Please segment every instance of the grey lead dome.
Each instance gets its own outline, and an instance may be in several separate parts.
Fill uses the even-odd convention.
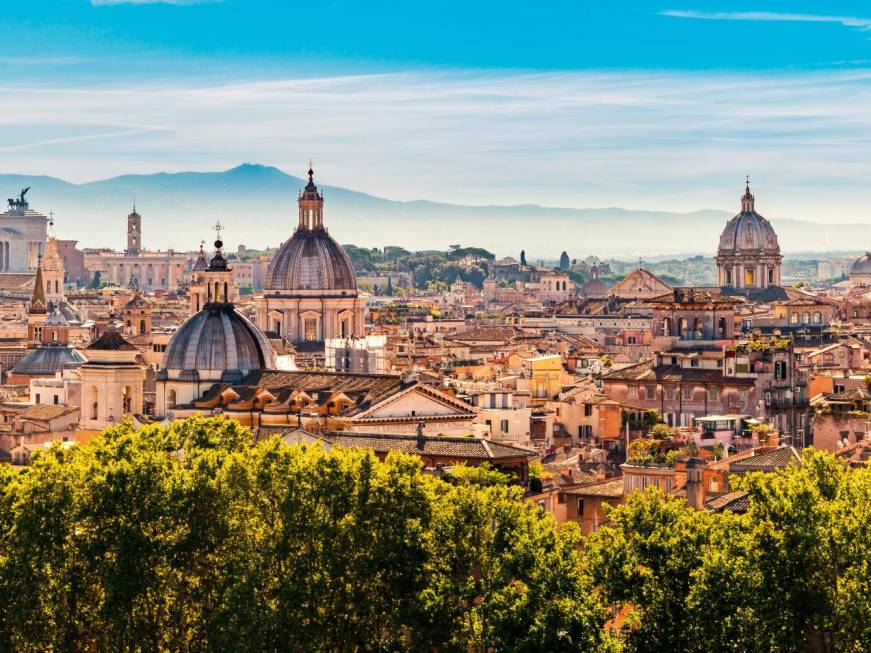
[[[775,250],[779,248],[777,236],[769,221],[754,211],[742,212],[728,221],[720,238],[719,251],[736,250],[761,249]]]
[[[871,274],[871,252],[867,252],[863,256],[859,257],[852,265],[850,272],[851,275],[858,274]]]
[[[231,303],[210,303],[184,323],[173,336],[168,345],[163,364],[163,370],[180,370],[188,376],[198,376],[200,372],[220,371],[224,382],[237,382],[252,370],[275,368],[275,354],[270,344],[261,331],[242,315],[238,314]]]
[[[327,290],[341,290],[352,291],[356,290],[356,276],[350,258],[328,233],[322,227],[313,229],[298,228],[293,235],[280,249],[269,266],[266,283],[266,291]]]

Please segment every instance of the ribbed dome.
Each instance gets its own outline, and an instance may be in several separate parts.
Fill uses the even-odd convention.
[[[750,212],[743,212],[730,219],[720,237],[719,252],[724,253],[729,250],[749,250],[758,249],[779,250],[777,235],[769,222],[762,216],[754,211]]]
[[[259,329],[236,311],[231,303],[209,303],[200,311],[183,323],[170,340],[163,361],[163,371],[182,370],[184,377],[195,377],[202,372],[222,372],[222,380],[229,382],[238,382],[248,371],[275,368],[275,357],[272,347]]]
[[[327,290],[357,291],[356,277],[353,266],[347,254],[323,228],[308,229],[299,227],[290,240],[284,243],[271,262],[267,274],[266,291]]]
[[[53,343],[48,343],[39,346],[16,363],[12,370],[13,374],[28,375],[42,375],[53,374],[64,369],[78,369],[87,361],[86,357],[78,350],[63,344]]]
[[[871,252],[869,252],[858,258],[853,264],[850,271],[850,275],[871,275]]]

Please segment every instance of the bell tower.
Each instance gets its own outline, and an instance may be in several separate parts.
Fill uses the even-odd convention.
[[[127,252],[131,255],[139,255],[141,248],[141,217],[137,212],[134,202],[133,211],[127,216]]]
[[[208,265],[204,270],[197,272],[190,287],[190,313],[193,314],[203,309],[206,304],[214,302],[221,303],[231,303],[238,300],[238,291],[236,287],[233,269],[229,267],[226,257],[223,251],[223,242],[221,238],[222,225],[218,222],[214,227],[217,237],[214,243],[215,252]]]

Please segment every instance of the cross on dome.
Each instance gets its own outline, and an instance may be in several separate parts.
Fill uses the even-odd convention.
[[[741,213],[751,213],[755,212],[755,198],[750,190],[749,183],[749,173],[746,175],[745,192],[741,199]]]

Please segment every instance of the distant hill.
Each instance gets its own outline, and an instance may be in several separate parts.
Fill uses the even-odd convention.
[[[714,254],[720,232],[730,214],[724,211],[702,210],[686,214],[613,208],[593,209],[552,208],[533,205],[499,206],[468,206],[422,201],[399,202],[341,188],[322,186],[327,203],[325,211],[326,224],[338,242],[374,247],[397,245],[410,249],[447,248],[450,244],[479,245],[504,256],[525,249],[533,259],[558,256],[562,249],[578,259],[590,254],[627,258],[657,254]],[[146,247],[193,249],[201,239],[213,240],[212,226],[218,219],[226,226],[225,239],[231,249],[241,242],[252,248],[278,244],[289,236],[297,223],[295,198],[305,182],[274,167],[247,163],[223,172],[194,172],[127,175],[76,185],[53,177],[0,174],[0,197],[11,197],[23,186],[32,186],[28,198],[33,209],[55,212],[59,237],[79,239],[82,246],[122,247],[125,241],[126,221],[134,195],[143,220],[143,240]],[[861,250],[871,243],[871,225],[834,225],[779,219],[773,221],[784,251]]]

